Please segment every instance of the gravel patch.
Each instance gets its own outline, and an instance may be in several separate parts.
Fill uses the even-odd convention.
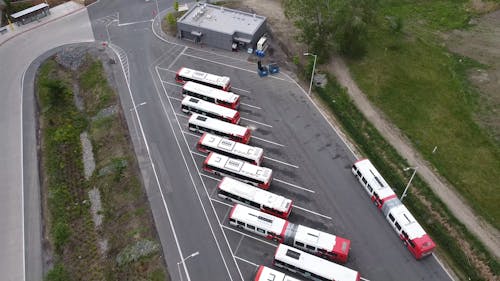
[[[76,71],[83,63],[88,50],[88,46],[79,46],[77,47],[71,47],[65,48],[55,56],[55,60],[61,65],[74,71]]]
[[[92,188],[88,193],[91,204],[91,212],[95,227],[98,228],[102,224],[103,218],[102,211],[102,207],[100,195],[100,191],[96,188]]]
[[[118,106],[116,105],[112,105],[108,107],[103,109],[96,114],[96,116],[92,117],[92,121],[95,121],[115,114],[118,112]]]
[[[82,145],[83,156],[84,172],[85,179],[88,180],[92,175],[95,169],[95,162],[92,147],[92,145],[88,137],[88,132],[85,132],[81,133],[80,138]]]

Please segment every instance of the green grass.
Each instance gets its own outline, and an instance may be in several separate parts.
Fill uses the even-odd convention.
[[[469,202],[476,212],[497,228],[500,228],[499,188],[500,164],[500,148],[485,130],[475,122],[475,114],[479,107],[479,93],[467,81],[466,70],[472,67],[482,67],[478,63],[466,58],[450,54],[447,50],[440,46],[436,32],[465,27],[472,14],[466,10],[468,1],[392,1],[382,1],[377,20],[370,30],[368,42],[369,48],[364,59],[349,61],[349,67],[359,85],[367,95],[409,138],[413,144],[433,165],[461,194]],[[394,34],[389,30],[385,16],[401,17],[404,23],[403,34]],[[436,153],[432,153],[434,147],[438,147]]]
[[[108,84],[102,64],[100,61],[94,61],[87,58],[87,62],[88,66],[83,69],[80,79],[80,84],[81,90],[89,94],[83,94],[85,105],[85,109],[88,115],[93,116],[100,110],[116,102],[116,97],[113,91]]]
[[[446,222],[452,226],[461,239],[469,242],[473,251],[491,270],[497,276],[500,272],[500,266],[495,258],[489,254],[478,240],[458,221],[454,218],[443,203],[435,196],[426,183],[416,176],[412,184],[413,188],[406,199],[405,204],[434,240],[438,246],[438,250],[445,255],[453,268],[463,280],[486,280],[470,262],[470,257],[463,252],[463,248],[459,245],[458,240],[451,236],[441,221]],[[373,163],[395,190],[397,194],[401,194],[410,175],[402,172],[403,167],[409,166],[407,162],[390,146],[380,134],[364,117],[353,104],[345,90],[340,88],[335,80],[330,79],[325,89],[316,89],[323,101],[331,110],[347,132],[354,140],[359,148]],[[430,209],[414,199],[416,193],[430,202]],[[438,220],[431,212],[436,212],[443,220]]]
[[[42,161],[44,189],[48,202],[47,230],[53,251],[55,266],[45,275],[45,280],[51,281],[62,280],[164,280],[167,275],[161,254],[158,250],[149,255],[132,262],[125,267],[117,267],[115,255],[130,245],[135,245],[138,240],[158,241],[147,199],[138,176],[139,172],[128,135],[126,124],[120,110],[117,114],[95,120],[91,118],[99,111],[117,102],[117,97],[109,86],[101,62],[88,57],[83,67],[74,72],[58,65],[52,58],[41,66],[36,82],[42,140]],[[109,167],[109,172],[101,176],[96,173],[87,181],[83,175],[82,151],[80,135],[84,131],[89,131],[92,142],[97,171],[104,167]],[[90,205],[87,191],[95,186],[100,189],[105,223],[98,230],[95,227],[90,214]],[[75,107],[72,90],[74,86],[78,87],[86,109],[82,112]],[[101,255],[97,242],[105,238],[108,242],[108,249],[105,256]]]

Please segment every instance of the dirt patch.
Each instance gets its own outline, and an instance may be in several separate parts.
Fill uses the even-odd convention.
[[[474,69],[469,72],[470,81],[479,89],[480,93],[479,111],[476,116],[479,123],[489,129],[492,135],[499,144],[500,142],[500,95],[498,94],[500,91],[500,10],[482,16],[482,17],[474,21],[476,25],[466,30],[454,30],[442,36],[446,45],[452,52],[472,58],[487,66],[485,69]],[[473,3],[478,2],[485,3],[482,1],[472,1]],[[500,4],[496,4],[497,9]]]

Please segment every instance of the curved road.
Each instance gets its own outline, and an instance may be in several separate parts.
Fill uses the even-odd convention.
[[[0,153],[2,161],[0,163],[0,249],[2,249],[0,259],[0,271],[2,275],[2,280],[39,280],[42,273],[40,249],[40,218],[38,192],[23,192],[23,173],[22,158],[31,156],[23,154],[23,141],[22,130],[23,126],[22,109],[22,99],[23,89],[21,83],[25,72],[34,60],[48,50],[65,44],[72,43],[94,41],[87,10],[83,9],[71,15],[52,21],[58,15],[52,13],[51,17],[42,20],[48,23],[33,30],[23,33],[0,45],[0,91],[2,98],[0,105],[0,127],[2,131],[0,135]],[[26,177],[37,181],[37,163],[32,163],[33,170],[25,171]],[[24,146],[31,149],[24,151],[36,157],[36,143],[32,142]],[[24,275],[24,251],[29,259],[30,268],[26,270],[28,276]],[[25,249],[23,236],[29,241],[33,248]],[[23,196],[25,196],[26,206],[35,208],[23,210]],[[32,189],[26,185],[27,191]]]

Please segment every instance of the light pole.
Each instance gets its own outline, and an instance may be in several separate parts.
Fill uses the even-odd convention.
[[[302,55],[307,56],[314,56],[314,60],[313,67],[311,75],[310,84],[308,93],[309,97],[311,94],[311,90],[314,76],[315,68],[316,63],[317,55],[307,52],[306,52]]]
[[[181,281],[183,280],[182,277],[181,271],[180,269],[180,265],[181,263],[185,265],[185,261],[189,260],[188,259],[196,256],[199,255],[199,251],[197,251],[195,252],[178,262],[177,265],[179,273],[179,274]]]
[[[407,171],[413,169],[414,171],[407,185],[404,190],[402,195],[401,196],[401,203],[403,200],[405,196],[406,198],[408,188],[409,188],[412,181],[417,171],[418,167],[419,166],[414,167],[407,167],[402,170]]]

